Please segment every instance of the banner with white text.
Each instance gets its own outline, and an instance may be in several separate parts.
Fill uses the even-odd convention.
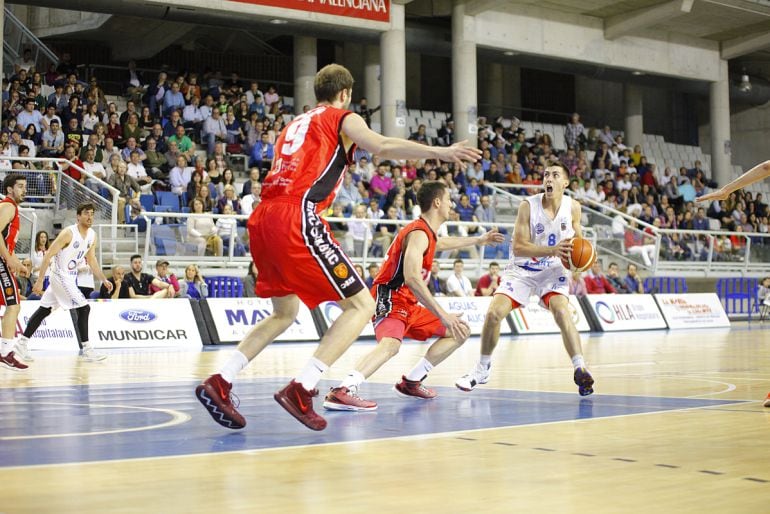
[[[596,295],[586,295],[586,300],[601,330],[606,332],[615,331],[661,329],[667,328],[666,322],[661,313],[652,295],[640,294],[600,294]]]
[[[235,343],[240,342],[253,326],[269,316],[273,311],[272,300],[263,298],[210,298],[205,301],[209,308],[215,332],[212,336],[215,343]],[[293,324],[283,333],[277,337],[276,341],[317,341],[319,336],[316,326],[310,311],[304,304],[300,304],[299,312]]]
[[[303,11],[384,22],[390,22],[390,0],[234,0],[239,2],[260,5],[299,10]]]
[[[715,293],[695,293],[693,294],[658,294],[654,296],[662,313],[670,329],[695,328],[719,328],[730,327],[730,323],[721,301]]]
[[[528,305],[512,311],[511,315],[516,333],[520,335],[529,334],[543,334],[560,333],[560,330],[554,319],[553,314],[547,309],[540,305],[540,300],[537,296],[533,296]],[[573,295],[569,297],[569,307],[573,321],[579,332],[589,332],[591,329],[589,322],[585,315],[577,297]]]

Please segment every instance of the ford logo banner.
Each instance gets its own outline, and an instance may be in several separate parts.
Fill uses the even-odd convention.
[[[156,319],[156,315],[149,311],[134,309],[136,310],[127,310],[120,313],[120,317],[125,320],[129,322],[143,323],[152,321]]]

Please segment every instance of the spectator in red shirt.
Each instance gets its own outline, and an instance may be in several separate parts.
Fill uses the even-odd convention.
[[[616,291],[602,271],[601,263],[597,260],[593,265],[590,272],[585,277],[585,283],[588,294],[615,294]]]
[[[479,278],[475,292],[475,296],[492,296],[496,290],[500,283],[500,265],[496,262],[491,262],[489,266],[489,272]]]

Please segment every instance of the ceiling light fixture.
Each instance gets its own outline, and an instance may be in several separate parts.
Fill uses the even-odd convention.
[[[503,52],[503,55],[508,56],[513,56],[517,55],[517,53],[513,51],[507,51]]]
[[[281,25],[289,23],[285,20],[279,19],[272,19],[268,22],[271,24],[276,25]]]
[[[638,70],[634,70],[633,72],[632,70],[632,75],[637,76],[641,76],[645,74],[644,72]]]

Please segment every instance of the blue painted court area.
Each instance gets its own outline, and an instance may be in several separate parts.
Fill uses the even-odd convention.
[[[272,393],[286,384],[285,378],[237,382],[235,390],[241,398],[240,410],[247,418],[248,426],[240,431],[226,430],[215,423],[195,399],[193,392],[196,382],[175,382],[45,388],[0,389],[0,467],[53,464],[275,448],[512,426],[734,404],[741,402],[700,399],[599,395],[582,398],[574,393],[560,393],[481,389],[466,393],[447,387],[438,387],[439,398],[432,401],[407,400],[396,396],[386,384],[366,384],[362,391],[363,396],[379,401],[379,410],[368,413],[324,412],[330,424],[324,432],[313,432],[298,423],[274,402]],[[323,382],[319,388],[325,392],[333,382]],[[320,395],[316,400],[316,408],[322,412]]]

